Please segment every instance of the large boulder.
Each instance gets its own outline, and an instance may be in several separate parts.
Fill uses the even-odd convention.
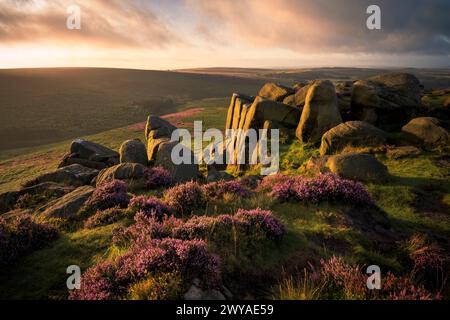
[[[119,154],[115,151],[99,144],[89,141],[81,139],[77,139],[72,142],[70,149],[70,154],[76,154],[79,158],[96,162],[102,162],[111,165],[117,164],[119,160]]]
[[[334,85],[330,81],[316,80],[310,85],[306,99],[305,105],[302,112],[301,118],[296,131],[296,135],[299,140],[304,143],[317,143],[325,132],[341,123],[342,119],[338,109],[337,98]]]
[[[72,191],[76,188],[73,186],[65,185],[53,182],[44,182],[32,186],[23,188],[19,190],[10,191],[6,192],[0,194],[0,213],[6,212],[12,209],[16,203],[19,197],[25,195],[42,195],[46,198],[60,197],[67,193]]]
[[[150,115],[147,120],[145,131],[145,135],[147,144],[147,159],[151,162],[155,160],[156,154],[158,150],[159,145],[163,142],[170,141],[172,134],[177,128],[165,120],[155,116]]]
[[[416,114],[421,105],[421,101],[422,87],[419,81],[414,75],[403,73],[391,73],[370,78],[367,80],[360,80],[355,82],[353,86],[351,106],[353,115],[355,119],[385,126],[402,124]]]
[[[331,172],[338,175],[343,178],[361,181],[382,181],[388,177],[388,172],[387,167],[377,160],[373,155],[357,153],[347,153],[338,155],[330,156],[327,161],[326,166]]]
[[[342,123],[326,132],[322,137],[320,149],[320,155],[328,155],[341,152],[343,150],[348,147],[360,148],[373,147],[379,147],[385,145],[387,136],[385,132],[377,128],[372,125],[362,121],[351,121]]]
[[[73,216],[81,209],[84,204],[90,197],[95,189],[90,186],[82,186],[67,194],[60,198],[50,202],[38,210],[40,211],[39,215],[46,218],[68,218]]]
[[[195,163],[194,155],[191,149],[187,147],[176,141],[165,141],[160,144],[154,161],[154,165],[163,167],[168,170],[171,174],[172,178],[175,182],[183,182],[188,181],[199,178],[199,169],[198,164]],[[172,153],[174,150],[174,155],[176,154],[186,160],[185,163],[179,163],[172,158]],[[179,148],[178,152],[173,148]]]
[[[148,163],[147,153],[145,145],[138,139],[134,139],[132,140],[128,140],[123,143],[122,144],[119,151],[120,157],[120,163],[139,163],[146,166]]]
[[[141,164],[137,163],[122,163],[115,166],[102,170],[98,175],[96,181],[96,186],[99,186],[104,183],[108,181],[115,180],[124,180],[128,182],[141,182],[144,176],[144,174],[147,168]]]
[[[407,124],[403,126],[402,131],[405,137],[412,142],[419,144],[426,148],[443,147],[448,147],[450,144],[450,135],[448,131],[444,128],[439,125],[439,120],[435,118],[429,117],[422,117],[413,119]]]
[[[101,170],[113,164],[103,162],[95,161],[79,158],[79,154],[66,153],[57,168],[61,168],[69,166],[75,164],[81,165],[85,167],[94,169],[99,170]]]
[[[258,95],[264,98],[274,101],[283,102],[284,98],[285,98],[290,95],[295,93],[295,90],[292,88],[284,86],[279,84],[273,83],[266,83],[260,90]]]
[[[97,169],[88,168],[78,164],[74,164],[65,167],[59,168],[51,172],[46,173],[39,176],[25,183],[24,186],[27,187],[43,183],[44,182],[53,182],[77,186],[85,185],[89,184],[92,180],[99,172]]]

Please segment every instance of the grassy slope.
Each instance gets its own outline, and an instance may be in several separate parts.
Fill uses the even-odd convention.
[[[331,214],[339,216],[345,208],[340,206],[324,204],[318,206],[298,204],[279,204],[262,194],[248,200],[239,200],[233,199],[215,204],[199,214],[233,213],[238,207],[249,208],[260,207],[270,209],[287,224],[289,234],[280,247],[269,247],[252,261],[239,261],[242,269],[275,270],[279,272],[282,267],[303,266],[305,261],[337,253],[343,254],[350,260],[365,264],[373,263],[395,271],[401,271],[402,263],[394,252],[383,252],[378,248],[362,233],[348,226],[332,224],[328,221]],[[448,168],[437,165],[438,154],[430,153],[413,159],[391,160],[380,158],[388,167],[392,176],[388,183],[366,185],[379,206],[386,214],[394,227],[404,239],[415,233],[426,233],[434,239],[441,239],[446,246],[450,237],[450,224],[448,209],[450,205],[450,187]],[[81,230],[70,233],[64,233],[61,238],[46,248],[30,254],[0,274],[0,298],[65,298],[65,269],[70,263],[79,264],[83,270],[100,259],[110,255],[109,248],[112,226],[93,229],[92,231]],[[3,159],[0,163],[0,173],[1,189],[6,189],[16,184],[15,180],[24,180],[31,176],[30,170],[43,171],[53,168],[62,153],[67,150],[68,142],[47,146],[31,153],[27,151],[16,151],[13,159],[22,164],[11,163],[12,160]],[[187,104],[182,108],[192,108],[208,106],[202,113],[182,119],[189,125],[194,120],[204,120],[204,129],[212,127],[222,128],[226,112],[226,99],[219,99]],[[282,165],[284,171],[294,172],[317,150],[304,148],[296,142],[290,146],[282,147]],[[116,149],[123,140],[135,137],[142,138],[142,130],[131,127],[126,127],[88,137]],[[421,194],[435,204],[439,204],[439,210],[426,212],[417,207],[416,200]],[[42,164],[37,160],[45,158]]]
[[[239,90],[250,93],[256,93],[263,80],[228,76],[192,74],[176,72],[114,69],[80,68],[57,68],[55,69],[30,69],[0,70],[0,156],[6,150],[15,148],[41,145],[61,141],[79,136],[96,133],[138,122],[149,113],[158,114],[171,113],[182,104],[191,101],[207,98],[231,96],[234,91]]]

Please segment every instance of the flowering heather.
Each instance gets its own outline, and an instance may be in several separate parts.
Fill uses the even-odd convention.
[[[240,181],[232,180],[234,181],[224,181],[212,182],[205,185],[203,187],[205,194],[208,199],[218,199],[222,198],[224,194],[232,194],[242,198],[246,198],[250,196],[250,191],[245,187],[243,185]]]
[[[149,216],[153,215],[157,218],[161,220],[165,215],[169,215],[171,210],[168,206],[161,201],[155,197],[135,196],[130,201],[128,207],[132,212],[136,212],[140,211]]]
[[[239,209],[233,218],[238,221],[243,221],[248,223],[250,229],[260,229],[266,234],[267,238],[272,238],[277,239],[283,237],[287,232],[283,224],[273,215],[271,211],[263,210],[260,209],[248,210]]]
[[[369,290],[366,286],[367,276],[360,266],[347,264],[341,257],[332,256],[329,260],[321,260],[321,270],[322,278],[332,289],[332,293],[340,292],[345,299],[368,299],[372,298],[394,300],[423,300],[440,299],[440,294],[433,294],[422,287],[415,284],[411,277],[397,277],[389,271],[383,278],[381,290],[377,291]]]
[[[34,222],[30,215],[23,214],[9,221],[1,217],[0,218],[0,266],[6,265],[12,262],[17,258],[33,250],[41,248],[57,237],[58,233],[57,229],[48,225]]]
[[[443,250],[435,244],[429,244],[425,236],[418,234],[411,237],[404,245],[407,251],[408,251],[409,257],[414,264],[414,269],[423,271],[425,270],[436,271],[443,271],[446,260]]]
[[[171,236],[172,230],[183,224],[183,221],[173,216],[166,216],[161,220],[153,215],[149,215],[142,211],[135,213],[134,220],[136,222],[127,228],[120,227],[113,230],[113,243],[120,247],[126,247],[135,242],[143,242],[154,239],[160,239]]]
[[[88,269],[81,279],[82,286],[80,290],[72,291],[69,297],[71,299],[89,300],[94,299],[117,299],[126,294],[128,287],[150,275],[162,272],[178,272],[186,283],[190,283],[194,278],[198,278],[203,282],[203,286],[216,286],[220,281],[220,262],[217,257],[209,253],[205,242],[199,240],[185,241],[177,239],[166,238],[162,240],[155,240],[145,243],[139,243],[126,253],[118,258],[114,264],[105,262]]]
[[[98,210],[103,210],[111,208],[116,207],[126,208],[129,202],[129,199],[127,193],[127,188],[125,182],[118,180],[113,180],[106,182],[97,188],[86,203],[88,207]]]
[[[146,188],[150,190],[169,186],[173,183],[170,172],[162,167],[154,167],[146,170],[144,174],[145,184],[146,184]]]
[[[118,221],[125,216],[124,213],[123,209],[117,208],[118,207],[114,208],[107,209],[103,211],[98,211],[92,216],[88,218],[84,224],[85,228],[91,229],[97,227],[106,225],[114,223]]]
[[[256,189],[260,192],[270,192],[272,189],[274,185],[286,182],[286,181],[290,181],[292,178],[291,176],[280,174],[275,174],[264,177],[264,178],[260,183]]]
[[[280,179],[281,181],[273,185],[271,195],[280,200],[285,201],[304,201],[316,203],[323,201],[343,201],[360,205],[373,205],[374,203],[369,193],[361,183],[350,180],[342,179],[335,175],[331,174],[323,174],[316,178],[293,177]]]
[[[166,190],[164,196],[167,204],[174,210],[178,213],[184,214],[188,215],[192,213],[197,209],[203,208],[206,204],[203,189],[197,182],[192,181],[182,184],[180,184],[170,189]]]

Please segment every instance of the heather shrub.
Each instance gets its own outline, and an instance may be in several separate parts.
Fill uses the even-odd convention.
[[[71,291],[69,299],[89,300],[94,299],[118,299],[126,296],[130,286],[150,276],[155,276],[161,273],[179,273],[183,284],[188,284],[195,278],[199,278],[203,287],[214,287],[220,284],[220,262],[217,257],[209,253],[205,242],[199,240],[185,241],[177,239],[166,238],[161,240],[138,242],[126,253],[119,257],[114,263],[104,262],[89,269],[83,275],[81,281],[82,285],[80,290]]]
[[[86,206],[92,209],[97,210],[103,210],[115,207],[126,208],[129,202],[129,199],[127,193],[127,188],[125,182],[118,180],[112,180],[102,184],[98,187],[96,189],[86,203]]]
[[[258,186],[257,189],[258,192],[263,192],[268,193],[266,192],[271,192],[274,185],[288,181],[292,179],[292,177],[287,175],[281,174],[277,174],[269,175],[263,178],[263,179]]]
[[[124,210],[117,207],[113,208],[107,209],[103,211],[98,211],[92,216],[87,219],[84,225],[85,228],[91,229],[97,227],[111,224],[116,222],[125,217],[125,215]]]
[[[128,211],[132,213],[136,213],[136,212],[140,211],[149,216],[154,215],[156,218],[161,220],[165,215],[169,215],[171,212],[170,208],[160,200],[154,197],[147,197],[142,195],[140,196],[136,196],[131,199],[128,207]]]
[[[159,273],[155,275],[152,275],[132,285],[128,292],[128,299],[133,300],[177,300],[181,298],[183,293],[183,285],[180,273],[174,272],[172,273]]]
[[[225,194],[229,194],[234,195],[241,198],[246,198],[251,195],[250,191],[239,181],[234,180],[232,181],[224,181],[212,182],[205,185],[203,187],[204,192],[207,199],[223,199]]]
[[[35,222],[30,215],[23,214],[8,221],[0,216],[0,267],[11,263],[17,258],[26,254],[31,251],[41,248],[57,237],[58,233],[57,229],[49,225]]]
[[[324,201],[336,202],[341,201],[358,205],[374,205],[374,202],[366,189],[361,183],[350,180],[342,179],[335,175],[331,174],[323,174],[318,177],[314,178],[293,177],[287,178],[280,178],[278,182],[273,185],[272,190],[270,194],[279,200],[284,201],[303,201],[317,203]]]
[[[173,183],[172,178],[170,172],[162,167],[154,167],[146,170],[144,174],[144,176],[146,188],[150,190],[169,186]]]
[[[180,184],[170,189],[166,190],[164,197],[168,205],[177,213],[184,215],[188,215],[192,214],[195,210],[200,209],[205,207],[206,203],[204,194],[203,189],[197,182],[192,181],[182,184]]]
[[[112,238],[113,244],[119,247],[128,247],[136,242],[145,242],[154,239],[160,239],[172,236],[172,230],[183,224],[183,221],[173,216],[166,216],[161,220],[153,215],[149,215],[141,211],[134,215],[134,224],[133,224],[127,228],[119,227],[113,230],[113,236]]]
[[[271,211],[265,210],[258,209],[248,210],[239,209],[234,217],[236,221],[243,222],[243,224],[247,230],[247,235],[259,230],[264,233],[266,238],[271,239],[281,239],[287,232],[285,226],[273,215]]]

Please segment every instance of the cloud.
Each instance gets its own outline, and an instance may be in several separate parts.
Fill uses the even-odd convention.
[[[40,43],[47,43],[63,45],[79,45],[101,47],[124,48],[134,47],[153,48],[160,48],[183,41],[161,21],[148,5],[141,2],[114,0],[79,0],[75,3],[81,7],[81,30],[70,30],[66,28],[66,21],[68,17],[67,8],[75,2],[64,0],[47,1],[43,0],[8,0],[0,2],[0,43],[23,43],[27,42]]]
[[[450,9],[450,2],[446,0],[399,0],[395,1],[385,0],[279,0],[275,1],[245,0],[236,1],[232,0],[186,0],[189,5],[197,14],[198,18],[206,26],[222,35],[221,39],[227,38],[229,43],[238,42],[254,47],[269,48],[274,47],[293,50],[304,53],[328,52],[383,53],[401,53],[444,54],[450,53],[450,43],[444,39],[450,39],[450,20],[448,16]],[[373,31],[366,29],[366,8],[376,2],[382,9],[382,31]]]

